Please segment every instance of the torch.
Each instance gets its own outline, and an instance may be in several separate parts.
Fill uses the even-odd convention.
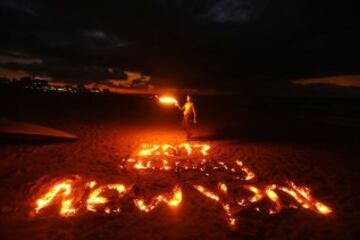
[[[169,105],[174,104],[174,106],[179,107],[178,101],[173,97],[169,96],[165,96],[159,97],[156,95],[155,96],[159,101],[162,104]]]

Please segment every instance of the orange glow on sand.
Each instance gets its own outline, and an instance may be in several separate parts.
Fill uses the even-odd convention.
[[[334,212],[331,208],[313,197],[309,188],[304,186],[297,186],[293,181],[288,181],[285,185],[271,184],[256,184],[256,174],[240,160],[225,163],[221,161],[208,160],[207,157],[212,154],[210,145],[200,144],[183,143],[178,145],[167,144],[159,145],[143,144],[134,157],[123,160],[119,167],[123,171],[165,171],[169,172],[192,171],[192,175],[197,172],[203,174],[207,177],[223,172],[228,176],[229,183],[223,181],[219,182],[211,189],[195,183],[192,187],[204,197],[219,204],[230,227],[234,228],[237,224],[237,215],[246,207],[265,214],[276,214],[287,208],[302,208],[323,215],[328,215]],[[183,191],[181,185],[175,185],[170,192],[159,194],[150,198],[133,193],[133,184],[112,183],[100,185],[95,181],[84,181],[79,178],[63,178],[50,184],[47,188],[42,188],[37,198],[32,204],[35,215],[45,214],[45,208],[59,204],[59,215],[66,217],[78,215],[88,212],[100,212],[104,214],[117,214],[121,212],[120,205],[123,199],[131,197],[135,208],[142,212],[147,213],[154,210],[163,203],[171,207],[177,207],[183,202]]]

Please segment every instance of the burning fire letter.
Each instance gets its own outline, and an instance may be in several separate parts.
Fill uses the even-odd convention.
[[[236,163],[245,174],[246,174],[245,179],[246,181],[254,179],[256,176],[254,172],[243,164],[242,161],[236,160]]]
[[[262,191],[257,188],[257,187],[249,185],[250,186],[244,186],[244,188],[254,193],[255,194],[251,197],[249,199],[250,202],[253,203],[260,201],[263,197],[263,195]]]
[[[203,155],[205,156],[209,154],[207,153],[210,148],[210,146],[206,144],[195,144],[194,147],[197,148],[201,148],[201,150],[200,150],[202,154]]]
[[[230,227],[234,227],[236,224],[236,218],[233,216],[230,205],[227,203],[221,201],[219,196],[202,186],[200,185],[193,185],[193,187],[203,195],[214,201],[219,202],[221,205],[226,214],[227,220],[229,224]],[[219,183],[218,186],[219,190],[223,192],[225,195],[227,192],[227,187],[225,183]]]
[[[218,189],[225,194],[229,193],[228,192],[228,189],[226,184],[222,182],[219,182],[218,185]]]
[[[188,143],[183,143],[179,145],[179,148],[184,148],[186,151],[188,155],[191,155],[192,151],[192,148],[190,144]]]
[[[155,208],[162,202],[163,202],[169,205],[169,206],[176,207],[181,203],[182,199],[182,191],[180,187],[179,186],[175,186],[171,192],[170,194],[164,194],[153,197],[149,204],[146,204],[144,200],[142,199],[134,199],[133,201],[135,206],[140,210],[145,212],[149,212]]]
[[[169,144],[165,144],[163,145],[162,146],[162,150],[164,155],[167,156],[171,156],[175,155],[177,151],[176,147],[173,146]]]
[[[105,204],[108,200],[107,198],[103,197],[100,196],[102,192],[106,191],[107,190],[116,190],[118,193],[120,198],[121,197],[125,195],[125,194],[131,190],[131,187],[126,187],[125,185],[119,184],[110,184],[102,186],[101,186],[97,188],[90,193],[88,198],[87,201],[87,209],[90,211],[96,212],[96,206],[103,204]]]
[[[305,187],[300,187],[296,186],[293,182],[289,182],[290,187],[288,187],[278,186],[274,184],[270,187],[266,188],[269,189],[275,190],[277,189],[286,193],[295,199],[296,202],[301,206],[306,209],[309,209],[318,213],[325,215],[332,213],[332,209],[324,204],[314,199],[313,198],[310,193],[310,189],[309,189]],[[271,200],[273,200],[269,195],[268,195]]]
[[[276,192],[271,189],[271,187],[267,187],[265,191],[265,192],[267,196],[271,201],[275,203],[275,210],[269,210],[269,214],[274,214],[280,212],[282,207],[280,202],[279,197]]]
[[[56,196],[60,194],[62,198],[61,204],[61,208],[59,213],[63,216],[70,216],[75,214],[76,210],[72,207],[73,201],[70,197],[72,191],[72,187],[73,181],[69,179],[67,179],[56,183],[50,188],[48,192],[38,199],[35,203],[35,213],[38,214],[40,210],[50,205],[53,200],[55,200]]]
[[[146,156],[159,155],[160,153],[158,151],[160,147],[161,146],[155,145],[144,144],[143,143],[142,148],[137,155],[140,156]]]

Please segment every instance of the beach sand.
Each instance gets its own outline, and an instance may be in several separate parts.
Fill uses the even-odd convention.
[[[359,237],[360,211],[358,206],[360,198],[359,187],[360,178],[358,161],[360,152],[358,129],[311,124],[282,113],[263,110],[236,109],[236,114],[231,113],[231,107],[225,108],[206,107],[199,108],[199,122],[194,131],[195,143],[205,143],[211,145],[208,158],[230,164],[239,159],[257,175],[251,183],[260,186],[273,183],[283,184],[290,179],[300,186],[308,186],[315,198],[331,207],[334,213],[324,216],[305,209],[285,209],[274,215],[245,209],[236,214],[237,228],[229,228],[224,211],[217,203],[200,195],[192,186],[198,183],[215,190],[218,181],[225,181],[231,189],[241,184],[215,171],[208,176],[194,172],[178,174],[173,171],[125,171],[118,168],[122,160],[133,156],[143,143],[156,144],[168,143],[175,145],[185,141],[185,135],[180,126],[180,115],[172,109],[151,110],[151,101],[144,97],[147,109],[142,112],[140,104],[124,104],[124,97],[116,103],[109,99],[101,103],[91,98],[97,104],[75,103],[87,106],[82,108],[78,106],[60,108],[59,100],[51,103],[54,108],[47,108],[50,103],[40,106],[35,103],[26,104],[12,114],[7,108],[7,117],[30,121],[69,132],[78,136],[78,141],[54,143],[41,142],[29,143],[1,141],[0,154],[0,239],[230,239],[355,239]],[[71,217],[63,218],[58,215],[56,206],[45,210],[39,216],[28,216],[33,207],[34,197],[48,180],[75,175],[104,184],[119,182],[136,185],[136,191],[148,199],[159,192],[169,192],[177,183],[183,190],[183,200],[178,207],[173,208],[163,204],[149,213],[141,212],[131,204],[131,198],[126,198],[121,202],[121,214],[109,215],[89,212]],[[133,110],[123,107],[121,103],[136,109],[135,114],[130,114]],[[206,106],[206,100],[201,100],[199,106]]]

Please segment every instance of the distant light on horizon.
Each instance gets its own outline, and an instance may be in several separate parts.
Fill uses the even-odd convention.
[[[318,84],[326,85],[330,85],[340,87],[351,87],[360,88],[360,75],[352,75],[350,76],[336,76],[332,77],[316,78],[307,79],[297,80],[292,81],[293,84],[298,85],[316,85],[314,84],[320,85]]]

